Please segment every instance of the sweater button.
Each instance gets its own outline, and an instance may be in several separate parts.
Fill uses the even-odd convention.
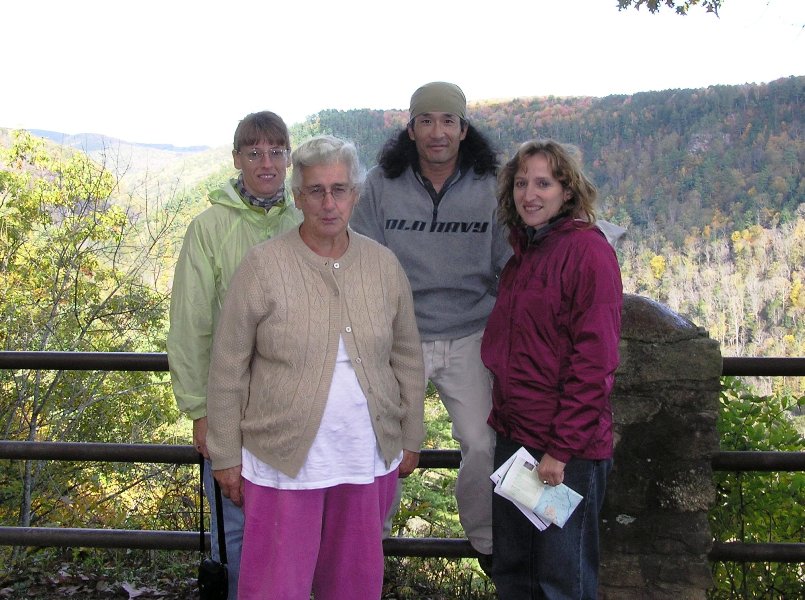
[[[340,268],[340,264],[338,262],[334,262],[336,263],[333,263],[333,268],[337,269]]]
[[[351,333],[352,331],[351,327],[346,325],[345,330],[347,333]]]

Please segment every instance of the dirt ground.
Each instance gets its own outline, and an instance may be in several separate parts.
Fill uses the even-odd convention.
[[[15,578],[7,578],[0,582],[0,599],[5,600],[27,599],[48,600],[64,599],[89,600],[135,599],[140,600],[162,599],[181,600],[199,600],[195,578],[173,579],[163,577],[150,584],[137,584],[124,581],[118,582],[85,574],[71,575],[62,572],[51,575],[22,574]]]

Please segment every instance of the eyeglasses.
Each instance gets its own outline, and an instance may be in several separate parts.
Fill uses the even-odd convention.
[[[274,147],[276,148],[270,148],[266,151],[255,149],[245,152],[239,151],[238,154],[244,155],[249,162],[253,162],[262,160],[264,156],[268,156],[272,162],[280,162],[286,159],[288,152],[289,151],[285,148]]]
[[[335,202],[339,202],[347,198],[350,193],[354,190],[354,186],[343,184],[335,184],[328,190],[324,186],[316,185],[301,189],[303,190],[304,195],[319,202],[323,202],[329,192]]]

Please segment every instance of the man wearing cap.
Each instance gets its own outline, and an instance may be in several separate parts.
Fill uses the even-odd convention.
[[[452,436],[460,443],[462,462],[455,485],[460,521],[485,570],[490,566],[492,547],[492,485],[489,477],[493,466],[494,431],[486,424],[492,406],[490,377],[480,358],[480,345],[484,327],[495,302],[497,276],[511,254],[505,231],[496,220],[496,182],[497,158],[489,143],[466,119],[466,99],[460,87],[446,82],[431,82],[417,89],[411,97],[408,126],[387,142],[379,157],[379,164],[369,172],[364,190],[350,220],[353,229],[376,240],[394,251],[405,270],[412,287],[418,326],[423,344],[427,377],[434,384],[453,422]]]

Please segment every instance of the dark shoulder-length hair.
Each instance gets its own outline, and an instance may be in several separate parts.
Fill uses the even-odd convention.
[[[571,196],[564,204],[559,216],[569,215],[576,218],[588,221],[591,225],[595,223],[594,205],[597,195],[596,187],[583,172],[578,157],[579,151],[573,147],[559,143],[553,140],[532,140],[522,144],[514,155],[502,168],[498,176],[498,217],[501,223],[513,230],[525,228],[525,224],[517,211],[513,195],[515,177],[528,159],[537,154],[543,155],[547,160],[554,178],[559,181],[564,189],[570,190]]]
[[[463,171],[473,170],[477,175],[496,174],[499,164],[497,156],[492,146],[485,136],[468,122],[462,119],[462,125],[466,125],[467,133],[460,145],[460,166]],[[387,178],[392,179],[399,177],[410,165],[417,165],[418,157],[415,142],[409,138],[408,128],[404,128],[386,142],[378,155],[378,163]]]

